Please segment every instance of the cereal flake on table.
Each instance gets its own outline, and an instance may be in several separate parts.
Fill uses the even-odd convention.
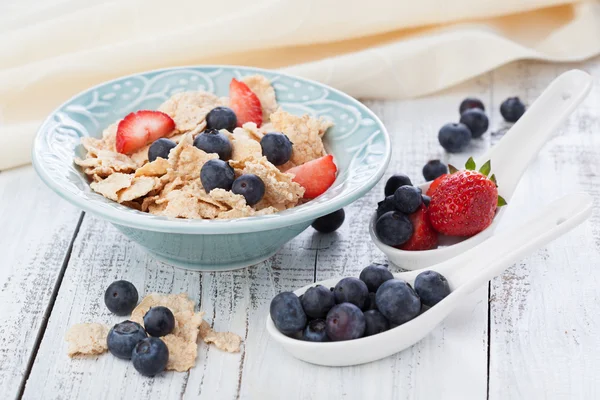
[[[79,323],[70,327],[66,334],[65,339],[68,343],[68,348],[67,352],[69,357],[93,355],[98,355],[107,351],[107,343],[106,338],[109,331],[109,327],[98,323]]]

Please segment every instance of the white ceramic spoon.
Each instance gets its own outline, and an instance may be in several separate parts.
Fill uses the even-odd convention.
[[[385,332],[365,338],[340,342],[318,343],[304,341],[288,337],[279,332],[273,323],[269,314],[266,326],[267,330],[274,340],[280,344],[295,357],[311,363],[328,366],[346,366],[369,362],[389,356],[411,346],[423,338],[431,331],[470,294],[518,260],[574,228],[591,215],[593,199],[586,193],[578,193],[565,196],[545,207],[534,217],[523,225],[504,230],[478,246],[450,260],[428,269],[438,271],[448,279],[452,291],[445,299],[412,320]],[[342,278],[336,278],[309,285],[294,292],[299,295],[317,284],[332,288]],[[404,279],[412,285],[420,270],[393,274],[397,278]]]
[[[500,195],[509,203],[517,184],[527,167],[550,137],[589,93],[593,81],[590,75],[580,70],[569,70],[555,79],[495,146],[476,161],[478,167],[491,159],[492,173],[496,176]],[[480,243],[492,235],[504,213],[504,206],[497,214],[492,224],[482,232],[466,239],[444,237],[440,238],[440,248],[424,251],[404,251],[384,244],[377,238],[374,229],[375,213],[371,221],[369,230],[372,239],[379,249],[384,252],[392,263],[404,269],[414,270],[424,268],[442,262],[458,255]],[[427,192],[430,182],[420,185],[423,193]]]

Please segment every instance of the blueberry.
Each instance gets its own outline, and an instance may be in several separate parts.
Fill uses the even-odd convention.
[[[417,276],[415,280],[415,287],[416,293],[420,296],[422,304],[429,306],[433,306],[450,294],[450,288],[447,279],[442,275],[434,271],[424,271]]]
[[[263,197],[265,193],[265,184],[261,178],[254,174],[245,174],[240,176],[234,181],[231,189],[233,193],[241,195],[245,198],[247,204],[250,206],[257,204]]]
[[[160,338],[151,337],[142,340],[138,342],[133,351],[132,356],[132,362],[135,369],[143,375],[151,377],[165,370],[168,361],[169,355],[168,347],[166,345]]]
[[[405,281],[397,279],[393,279],[385,282],[380,286],[376,294],[376,301],[378,310],[392,323],[397,324],[402,324],[412,319],[418,315],[421,309],[421,302],[419,297],[412,287]]]
[[[365,322],[366,322],[365,337],[377,334],[385,331],[389,329],[389,322],[378,310],[374,309],[364,312]]]
[[[375,293],[379,287],[382,283],[388,280],[393,279],[393,275],[388,269],[387,264],[383,264],[373,263],[362,270],[359,277],[366,285],[369,291]]]
[[[435,159],[437,160],[431,160],[427,162],[423,168],[422,172],[424,177],[426,181],[432,181],[440,176],[448,173],[448,169],[446,165],[441,162],[442,161]]]
[[[113,313],[117,315],[127,315],[131,313],[137,304],[138,300],[138,292],[133,284],[124,280],[118,280],[109,285],[104,295],[104,302],[108,309]]]
[[[483,135],[487,130],[489,125],[489,121],[487,116],[483,110],[477,109],[471,109],[466,111],[461,115],[460,122],[468,127],[471,132],[472,138],[477,138]]]
[[[378,218],[380,217],[387,212],[392,211],[396,211],[395,204],[394,196],[392,195],[386,197],[383,201],[379,202],[378,205],[376,213]]]
[[[409,177],[403,174],[395,174],[390,177],[386,183],[384,190],[384,193],[386,197],[394,194],[397,189],[402,186],[412,186],[412,183]]]
[[[469,129],[466,125],[459,123],[448,123],[441,128],[438,134],[438,138],[439,142],[445,150],[451,153],[456,153],[465,150],[471,141],[472,135]]]
[[[219,130],[224,129],[230,132],[233,132],[237,125],[237,118],[235,112],[231,109],[227,107],[219,106],[211,110],[206,116],[206,128]]]
[[[304,311],[309,318],[325,318],[328,312],[335,304],[335,297],[333,292],[321,285],[317,285],[317,286],[309,288],[304,294],[301,299],[301,303]]]
[[[115,356],[122,359],[130,359],[134,348],[138,342],[148,337],[147,336],[146,332],[140,324],[128,320],[115,325],[109,332],[107,338],[107,346],[109,351]]]
[[[356,306],[350,303],[344,303],[334,306],[327,315],[326,322],[326,328],[327,336],[333,341],[351,340],[363,337],[366,327],[365,317],[362,311]]]
[[[312,227],[316,230],[322,233],[330,233],[335,231],[340,228],[343,223],[345,219],[345,212],[343,208],[338,210],[334,212],[318,218],[313,222]]]
[[[409,218],[405,215],[396,211],[391,211],[382,215],[377,221],[375,225],[375,232],[380,241],[389,246],[399,246],[401,245],[410,239],[413,233],[413,226]]]
[[[334,289],[335,300],[336,304],[347,303],[352,303],[362,310],[368,297],[368,289],[366,284],[358,278],[348,277],[339,281],[336,285]]]
[[[168,159],[169,154],[170,150],[176,147],[177,143],[169,139],[165,138],[160,138],[153,142],[150,146],[148,150],[148,158],[149,162],[153,162],[159,157],[164,159]]]
[[[169,308],[162,306],[156,306],[149,309],[143,317],[145,329],[148,334],[154,337],[159,337],[164,336],[172,332],[175,326],[175,319],[173,313]]]
[[[365,303],[365,307],[362,309],[365,311],[377,309],[376,302],[376,294],[372,292],[369,292],[368,297]]]
[[[282,292],[274,297],[270,305],[270,312],[272,320],[279,331],[286,335],[290,335],[302,330],[306,325],[307,321],[307,317],[302,307],[300,299],[293,292]]]
[[[232,150],[232,145],[228,137],[221,132],[215,129],[207,129],[195,138],[193,143],[195,147],[207,153],[217,153],[220,159],[225,161],[231,158]]]
[[[269,162],[276,166],[284,164],[290,160],[292,153],[293,145],[289,138],[285,134],[278,132],[272,132],[264,135],[260,142],[262,150],[262,155],[266,157]]]
[[[426,195],[422,195],[422,200],[426,207],[429,207],[429,205],[431,201],[431,197]]]
[[[462,115],[466,110],[473,109],[479,109],[485,112],[485,108],[483,104],[480,100],[476,98],[469,97],[464,99],[461,103],[459,107],[459,113]]]
[[[207,193],[216,188],[221,188],[226,190],[230,190],[234,182],[235,176],[233,168],[225,161],[218,159],[211,159],[202,166],[200,176],[201,182],[206,192]]]
[[[410,214],[414,212],[421,206],[422,202],[421,192],[419,189],[412,186],[403,186],[398,188],[394,194],[395,207],[399,211],[406,214]]]
[[[526,107],[518,97],[510,97],[503,102],[500,107],[500,112],[504,119],[508,122],[516,122],[525,112]]]
[[[329,340],[326,331],[326,327],[327,325],[325,319],[315,319],[310,321],[303,331],[302,340],[314,342],[328,342]]]

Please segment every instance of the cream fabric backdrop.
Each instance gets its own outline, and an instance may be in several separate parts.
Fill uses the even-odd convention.
[[[530,58],[554,61],[576,61],[600,54],[600,2],[570,0],[225,0],[126,0],[103,2],[87,0],[11,0],[0,5],[0,170],[28,163],[31,143],[37,127],[48,113],[71,96],[90,86],[121,75],[168,66],[210,63],[240,64],[276,68],[321,81],[359,98],[402,98],[429,94],[517,59]]]

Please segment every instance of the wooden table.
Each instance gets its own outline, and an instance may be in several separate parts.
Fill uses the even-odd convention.
[[[270,300],[276,293],[330,277],[358,274],[368,263],[385,261],[368,237],[367,221],[382,192],[383,181],[365,197],[346,208],[347,221],[336,234],[322,236],[309,228],[268,261],[250,268],[224,273],[194,273],[156,262],[107,223],[75,209],[44,186],[30,166],[0,173],[0,392],[3,398],[49,399],[86,398],[172,399],[183,398],[238,399],[600,399],[600,210],[582,226],[520,262],[480,290],[425,339],[406,351],[370,364],[344,368],[328,368],[305,364],[286,353],[268,337],[264,326]],[[201,344],[197,366],[188,373],[166,373],[152,379],[139,376],[131,364],[107,355],[85,359],[68,359],[64,334],[73,323],[93,321],[112,324],[121,320],[108,312],[103,303],[103,290],[115,279],[130,279],[141,292],[188,293],[205,312],[216,330],[231,330],[244,338],[243,352],[231,355]],[[458,104],[467,94],[481,98],[489,111],[492,131],[473,143],[470,152],[478,155],[501,138],[504,124],[498,110],[502,100],[516,94],[530,104],[556,75],[570,68],[582,68],[600,77],[600,57],[582,64],[557,65],[523,62],[512,64],[435,96],[407,101],[366,101],[381,118],[392,134],[393,154],[388,173],[405,172],[421,182],[421,166],[433,157],[458,165],[464,163],[469,153],[449,157],[437,143],[437,131],[443,123],[457,120]],[[587,191],[600,203],[600,86],[597,78],[592,94],[544,148],[524,176],[507,211],[503,226],[518,223],[541,205],[573,191]]]

